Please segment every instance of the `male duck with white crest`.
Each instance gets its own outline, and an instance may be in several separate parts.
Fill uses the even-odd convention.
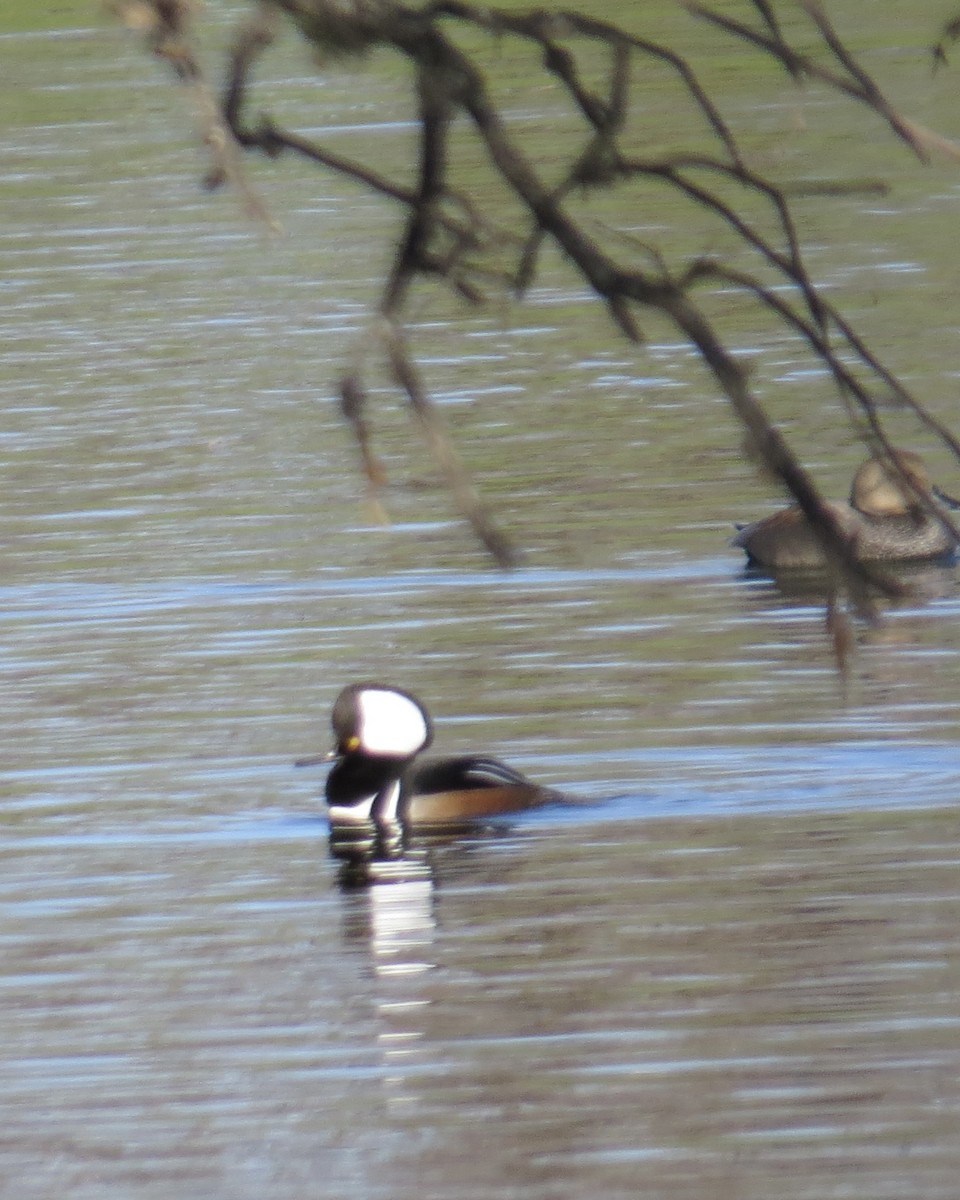
[[[472,824],[488,817],[517,812],[561,799],[560,793],[538,785],[500,761],[480,754],[416,761],[434,740],[431,718],[422,703],[408,691],[377,681],[349,684],[338,695],[331,714],[336,746],[331,753],[299,760],[297,766],[334,762],[326,783],[326,799],[333,838],[366,829],[407,831]]]

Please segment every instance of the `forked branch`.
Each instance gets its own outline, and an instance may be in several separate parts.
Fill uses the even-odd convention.
[[[747,376],[696,300],[696,289],[711,281],[739,287],[804,341],[833,377],[856,422],[876,445],[890,448],[881,418],[882,401],[893,392],[960,458],[960,443],[912,397],[824,296],[808,270],[785,190],[751,166],[736,137],[687,59],[675,49],[573,11],[504,12],[458,0],[437,0],[418,10],[389,0],[260,0],[234,40],[218,121],[233,147],[273,157],[290,152],[347,177],[406,209],[406,219],[379,305],[379,338],[366,338],[341,388],[344,411],[356,435],[372,489],[382,478],[372,447],[362,377],[367,348],[379,343],[461,510],[498,563],[513,562],[514,553],[481,504],[409,352],[402,325],[416,282],[427,277],[446,283],[456,295],[478,304],[499,280],[522,292],[537,272],[540,246],[551,241],[605,306],[613,322],[632,342],[640,341],[638,315],[648,308],[665,315],[697,349],[763,458],[803,507],[835,563],[860,581],[870,574],[854,563],[852,549],[811,481],[752,393]],[[266,117],[248,118],[252,68],[268,48],[278,21],[289,20],[322,58],[360,56],[376,48],[390,49],[408,62],[418,111],[419,159],[415,185],[397,182],[368,164],[340,155]],[[713,216],[757,263],[754,271],[695,258],[672,273],[655,247],[646,267],[624,266],[619,249],[594,237],[570,198],[600,188],[619,187],[642,199],[653,185],[671,192]],[[898,113],[845,45],[817,0],[796,0],[819,47],[818,57],[791,44],[769,0],[751,0],[756,22],[735,20],[709,4],[687,0],[689,13],[779,64],[795,81],[815,80],[869,108],[920,156],[957,147]],[[558,180],[548,182],[525,149],[522,129],[514,129],[493,100],[479,56],[466,52],[453,35],[465,27],[537,47],[544,70],[581,121],[582,135]],[[629,141],[635,79],[649,63],[667,71],[696,115],[706,149],[700,153],[638,156]],[[448,146],[456,119],[470,126],[477,144],[521,209],[524,218],[505,227],[473,204],[457,180]],[[187,0],[135,0],[156,15],[147,39],[182,79],[204,87],[190,43]],[[596,49],[606,54],[606,73],[597,84]],[[236,179],[234,166],[221,168],[224,178]]]

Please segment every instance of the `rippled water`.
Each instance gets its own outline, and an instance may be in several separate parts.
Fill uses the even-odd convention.
[[[958,1166],[958,605],[954,570],[926,572],[919,596],[861,630],[851,678],[837,678],[818,600],[746,576],[726,541],[733,523],[775,503],[738,454],[739,433],[687,350],[654,324],[641,358],[621,346],[558,270],[506,320],[425,300],[415,334],[430,380],[492,506],[527,553],[520,571],[492,572],[457,521],[385,379],[374,381],[379,445],[390,472],[390,528],[369,524],[332,383],[375,295],[394,215],[350,189],[288,164],[253,172],[287,234],[270,243],[248,228],[230,198],[203,194],[178,94],[112,29],[0,37],[3,347],[0,363],[0,715],[5,836],[0,847],[0,1194],[21,1197],[494,1197],[955,1197]],[[570,803],[457,837],[417,845],[392,879],[344,888],[327,853],[319,776],[291,770],[296,756],[326,747],[329,704],[345,680],[389,677],[423,695],[436,716],[438,750],[490,750],[567,793]],[[898,370],[950,419],[955,271],[949,255],[960,197],[954,171],[918,168],[865,141],[866,162],[894,183],[887,199],[806,212],[817,261]],[[279,56],[270,102],[349,148],[400,156],[407,100],[391,70],[321,78],[291,50]],[[782,341],[745,342],[749,314],[737,310],[735,328],[815,466],[841,495],[858,455],[835,404]],[[937,97],[878,25],[871,51],[916,88],[910,112],[932,120]],[[792,97],[765,109],[770,152],[812,172],[791,138]],[[825,145],[857,123],[816,100]],[[526,97],[516,107],[534,127],[550,109]]]

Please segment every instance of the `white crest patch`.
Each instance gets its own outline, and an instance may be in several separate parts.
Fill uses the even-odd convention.
[[[385,689],[365,689],[357,695],[358,726],[357,733],[363,751],[369,755],[400,758],[412,757],[427,743],[429,732],[427,721],[422,710],[412,699],[400,693]]]

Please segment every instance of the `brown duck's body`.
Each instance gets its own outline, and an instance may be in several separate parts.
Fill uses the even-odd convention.
[[[559,793],[540,787],[512,768],[490,757],[471,756],[415,761],[432,740],[432,726],[427,712],[412,694],[378,683],[353,684],[342,690],[334,706],[333,725],[337,743],[334,754],[322,757],[335,761],[325,788],[332,833],[369,828],[423,828],[476,822],[488,817],[517,812],[560,799]],[[304,759],[301,766],[322,760]]]
[[[849,502],[828,502],[828,506],[848,541],[858,562],[886,563],[932,561],[952,557],[958,545],[954,536],[936,514],[939,510],[927,472],[919,456],[909,451],[896,452],[896,467],[889,459],[871,458],[855,474]],[[828,565],[823,547],[798,504],[741,528],[731,543],[744,549],[750,563],[776,570],[821,570]]]

